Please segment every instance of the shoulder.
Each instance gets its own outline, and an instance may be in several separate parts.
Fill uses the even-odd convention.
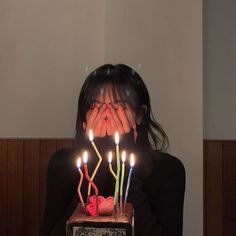
[[[73,148],[64,148],[55,152],[51,157],[49,161],[49,167],[57,166],[61,166],[71,164],[74,162],[78,154],[78,153],[77,149]]]
[[[171,179],[175,179],[175,181],[178,181],[184,183],[185,181],[185,168],[181,160],[175,156],[172,155],[168,153],[157,151],[153,151],[151,154],[152,169],[152,173],[151,176],[159,180],[163,183],[168,181]]]
[[[168,153],[161,152],[157,151],[155,151],[151,153],[152,166],[152,170],[149,176],[149,180],[145,182],[146,184],[145,188],[147,192],[150,196],[150,198],[155,198],[158,194],[165,193],[172,193],[176,192],[183,193],[185,189],[185,169],[183,164],[181,160],[178,158]],[[153,187],[153,183],[155,183],[155,187]]]
[[[185,172],[185,170],[184,166],[182,162],[179,158],[168,153],[156,151],[154,151],[152,155],[153,155],[153,157],[152,159],[155,166],[159,166],[163,168],[168,169],[171,171],[176,171]]]

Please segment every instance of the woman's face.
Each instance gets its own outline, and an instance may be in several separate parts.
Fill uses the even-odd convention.
[[[130,106],[127,101],[122,100],[118,95],[114,98],[111,87],[107,85],[106,89],[101,89],[98,97],[94,101],[86,115],[86,124],[83,124],[87,134],[91,128],[95,136],[103,137],[107,135],[113,135],[117,130],[121,134],[130,132],[130,129],[136,129],[136,123],[140,120]]]

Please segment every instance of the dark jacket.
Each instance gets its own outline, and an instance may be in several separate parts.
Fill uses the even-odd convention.
[[[184,167],[181,161],[175,157],[167,153],[152,150],[152,149],[134,143],[131,134],[122,135],[122,140],[120,144],[120,151],[124,149],[129,153],[134,152],[136,158],[136,162],[133,175],[131,181],[128,201],[133,204],[135,212],[135,236],[182,236],[183,220],[183,207],[185,187],[185,172]],[[78,143],[78,147],[73,149],[63,149],[55,153],[52,157],[48,165],[47,188],[47,194],[43,225],[43,236],[65,236],[65,227],[67,221],[75,209],[79,200],[77,192],[77,188],[79,180],[79,174],[76,165],[76,161],[78,157],[85,149],[89,151],[89,158],[88,162],[89,172],[92,173],[98,160],[98,159],[91,145],[87,139],[83,139]],[[114,179],[109,171],[107,159],[108,151],[115,150],[115,145],[113,139],[108,137],[106,138],[98,138],[94,140],[103,157],[103,161],[94,180],[99,189],[99,195],[106,197],[114,195],[114,188],[115,184]],[[85,200],[87,191],[87,181],[83,180],[82,193]],[[126,171],[126,180],[129,169],[129,163],[127,160]],[[116,168],[114,160],[114,169]]]

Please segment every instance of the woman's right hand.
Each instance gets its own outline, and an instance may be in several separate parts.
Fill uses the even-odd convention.
[[[107,108],[106,104],[103,104],[99,111],[98,107],[94,107],[86,116],[86,124],[83,124],[86,131],[86,134],[88,137],[90,129],[92,129],[95,138],[96,137],[102,137],[106,136],[106,108]]]

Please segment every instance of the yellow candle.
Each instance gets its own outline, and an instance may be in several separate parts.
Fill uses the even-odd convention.
[[[108,159],[109,165],[109,169],[111,173],[115,179],[116,181],[117,179],[117,177],[112,167],[112,152],[109,152]],[[117,199],[117,192],[115,187],[114,195],[114,199]]]
[[[117,164],[117,172],[116,177],[117,175],[116,184],[116,189],[115,187],[116,191],[115,189],[116,193],[116,197],[117,196],[115,200],[115,205],[119,206],[118,205],[118,203],[119,189],[120,173],[120,161],[119,146],[119,134],[117,130],[115,133],[116,152]]]
[[[123,190],[124,179],[125,167],[126,153],[124,150],[122,153],[122,159],[121,157],[122,161],[122,169],[121,176],[120,191],[120,202],[122,202]]]
[[[94,142],[93,141],[93,133],[91,129],[90,128],[89,135],[89,139],[99,159],[99,160],[95,168],[93,174],[92,172],[91,180],[93,181],[94,178],[100,166],[102,161],[102,157],[97,148]],[[91,189],[91,183],[89,183],[88,188],[88,195],[90,195]]]
[[[117,177],[112,167],[112,152],[109,152],[108,160],[109,164],[109,168],[111,173],[116,180]]]

